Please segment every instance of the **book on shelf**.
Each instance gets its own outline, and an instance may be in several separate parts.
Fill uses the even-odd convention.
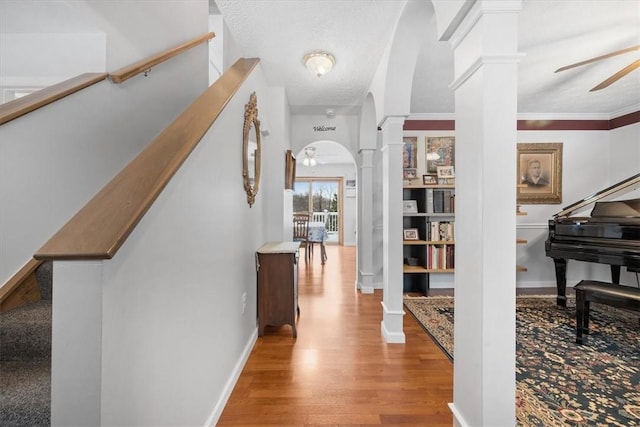
[[[432,241],[454,241],[454,221],[431,221],[427,223],[427,240]]]
[[[455,251],[453,245],[441,244],[443,245],[428,245],[427,250],[427,268],[436,270],[453,269],[455,265],[454,258]]]
[[[453,190],[447,189],[440,189],[426,188],[426,213],[455,213],[455,195]]]

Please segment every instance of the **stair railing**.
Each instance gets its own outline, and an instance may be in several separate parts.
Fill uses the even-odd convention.
[[[210,40],[216,36],[212,31],[177,46],[168,49],[111,73],[85,73],[48,87],[42,89],[25,96],[0,105],[0,125],[47,105],[99,82],[109,77],[113,83],[121,83],[141,73],[147,72],[153,67],[192,48]]]
[[[202,36],[193,39],[185,43],[166,50],[157,54],[111,73],[110,73],[109,77],[113,83],[119,84],[143,72],[146,74],[152,67],[186,51],[200,44],[211,40],[215,35],[212,31]]]
[[[132,161],[101,190],[46,243],[34,256],[38,260],[60,260],[111,259],[178,169],[218,117],[226,105],[258,63],[260,59],[240,59],[182,113]]]
[[[184,43],[168,49],[111,73],[85,73],[48,87],[42,89],[25,96],[0,105],[0,125],[20,117],[104,80],[108,77],[115,84],[121,83],[141,73],[146,72],[155,66],[212,39],[215,35],[212,31]],[[13,276],[0,288],[0,311],[4,311],[22,303],[39,300],[40,296],[33,284],[35,271],[42,262],[32,258]]]
[[[20,98],[8,102],[0,105],[0,125],[22,116],[65,97],[106,79],[108,73],[85,73],[59,83],[45,88],[44,88]]]

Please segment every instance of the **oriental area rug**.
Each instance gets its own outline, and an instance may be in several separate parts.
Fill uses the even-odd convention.
[[[556,307],[555,296],[518,296],[516,308],[516,413],[518,426],[640,426],[640,330],[638,313],[626,311],[591,302],[590,333],[581,347],[575,343],[575,299],[569,298],[566,309]],[[404,304],[426,331],[453,361],[454,297],[404,297]]]

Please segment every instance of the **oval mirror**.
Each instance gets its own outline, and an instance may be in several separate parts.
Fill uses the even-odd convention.
[[[260,123],[258,119],[257,97],[254,91],[250,97],[249,103],[245,104],[245,111],[243,131],[243,175],[244,187],[250,207],[255,201],[259,186],[261,166],[261,151],[260,128]]]

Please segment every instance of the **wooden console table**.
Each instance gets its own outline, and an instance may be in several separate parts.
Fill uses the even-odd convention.
[[[299,242],[268,242],[256,251],[258,327],[258,335],[263,337],[265,325],[277,326],[289,324],[292,328],[293,337],[297,338],[296,325],[296,318],[299,314],[298,297],[298,274]]]

